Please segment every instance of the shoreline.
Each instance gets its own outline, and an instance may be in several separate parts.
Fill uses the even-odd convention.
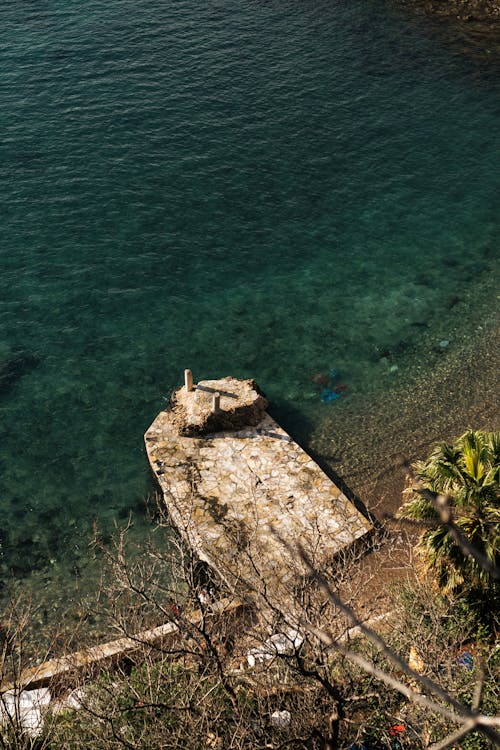
[[[293,412],[287,421],[282,414],[277,420],[320,466],[326,467],[380,522],[387,524],[390,543],[366,556],[360,567],[363,610],[369,617],[375,607],[379,612],[388,585],[408,576],[411,547],[406,529],[388,520],[400,507],[406,474],[404,463],[426,458],[435,443],[456,438],[468,428],[500,429],[500,412],[497,381],[500,364],[500,320],[495,308],[498,298],[495,274],[490,274],[467,290],[454,315],[445,319],[441,328],[431,328],[394,360],[400,367],[395,375],[385,366],[385,380],[375,379],[368,390],[348,392],[347,396],[331,406],[320,404],[313,419],[295,420]],[[61,565],[34,572],[29,578],[16,582],[32,599],[37,608],[29,628],[31,641],[39,643],[52,624],[62,624],[63,636],[77,631],[74,642],[77,647],[97,642],[107,636],[104,614],[91,605],[103,572],[103,560],[90,549],[77,577]],[[142,548],[156,531],[142,516],[130,531],[132,547]],[[439,345],[440,339],[450,339],[445,350]],[[166,532],[161,542],[169,545]]]
[[[324,427],[313,435],[311,442],[313,453],[320,456],[345,482],[348,488],[385,527],[385,537],[382,543],[360,561],[353,585],[360,591],[359,601],[360,613],[367,618],[389,606],[390,589],[400,583],[413,580],[412,550],[419,532],[393,519],[400,506],[407,476],[407,465],[426,458],[434,446],[442,441],[451,441],[470,428],[491,431],[500,429],[500,411],[498,395],[497,374],[500,369],[500,326],[494,314],[475,334],[472,347],[465,332],[453,352],[448,354],[427,374],[417,374],[412,385],[395,386],[375,404],[365,399],[365,410],[356,403],[356,410],[347,409],[331,418],[328,429],[335,435],[330,441],[338,452],[341,440],[348,442],[339,462],[325,456],[329,440]]]
[[[393,359],[399,367],[395,376],[387,374],[385,387],[381,388],[381,381],[373,382],[373,389],[360,393],[354,393],[325,411],[323,417],[313,427],[306,441],[305,449],[311,449],[375,514],[380,503],[374,484],[382,484],[394,473],[401,474],[401,459],[410,462],[425,458],[436,443],[456,438],[469,427],[490,430],[500,428],[500,407],[498,403],[498,373],[500,369],[500,317],[495,309],[499,298],[495,274],[491,274],[468,292],[460,311],[439,330],[432,329],[421,335],[405,356]],[[395,511],[394,502],[381,505],[384,512]],[[446,348],[440,346],[440,337],[446,340]]]
[[[307,436],[299,441],[311,456],[329,468],[379,521],[388,525],[388,537],[390,541],[365,557],[360,567],[363,612],[369,615],[384,606],[383,599],[388,586],[410,575],[411,539],[405,529],[390,520],[401,504],[406,474],[405,464],[427,456],[432,447],[441,440],[451,440],[464,432],[468,427],[491,430],[500,428],[500,411],[494,391],[500,363],[500,329],[495,316],[491,314],[490,319],[480,325],[471,321],[471,330],[452,337],[453,350],[438,354],[431,364],[424,359],[435,333],[412,354],[413,376],[410,382],[392,382],[387,391],[357,396],[331,408]],[[61,568],[53,571],[49,581],[43,571],[21,583],[39,606],[30,628],[34,640],[40,640],[40,632],[50,628],[50,623],[64,622],[64,630],[69,632],[78,627],[77,645],[95,642],[106,636],[105,623],[97,612],[90,618],[85,616],[85,607],[80,604],[82,598],[88,600],[102,573],[102,561],[90,554],[80,579],[75,579]],[[146,540],[133,531],[134,543],[142,547]],[[86,620],[82,627],[80,617]]]
[[[407,14],[422,17],[434,22],[437,31],[445,38],[447,42],[458,48],[460,53],[470,57],[500,62],[500,0],[388,0],[392,7],[401,9]]]
[[[425,14],[434,17],[471,23],[476,21],[487,22],[493,25],[500,24],[500,2],[494,0],[397,0],[398,4],[405,7]]]

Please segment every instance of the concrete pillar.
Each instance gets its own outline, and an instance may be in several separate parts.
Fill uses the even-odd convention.
[[[220,394],[221,393],[217,392],[213,394],[212,411],[216,412],[220,410]]]
[[[193,390],[193,378],[192,373],[190,369],[185,369],[184,372],[184,378],[186,391],[189,392]]]

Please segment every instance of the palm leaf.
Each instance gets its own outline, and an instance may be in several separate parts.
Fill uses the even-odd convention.
[[[400,517],[418,521],[439,521],[440,517],[434,505],[428,500],[419,495],[418,494],[402,506],[398,514]]]
[[[417,462],[414,466],[416,475],[424,487],[436,495],[447,494],[453,520],[462,535],[496,566],[500,564],[500,432],[490,433],[468,430],[452,444],[444,442],[435,447],[426,461]],[[475,587],[487,592],[491,582],[490,574],[482,568],[473,556],[464,552],[450,533],[449,527],[441,523],[439,514],[432,500],[418,494],[418,488],[409,487],[404,493],[409,496],[400,509],[399,516],[433,525],[421,534],[417,547],[420,567],[433,575],[443,594],[451,594],[459,589]]]

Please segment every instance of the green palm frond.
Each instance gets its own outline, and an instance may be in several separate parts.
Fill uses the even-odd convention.
[[[434,505],[428,500],[419,495],[416,495],[402,506],[398,514],[400,517],[418,521],[439,521],[440,517]]]
[[[447,492],[456,480],[461,481],[462,477],[459,462],[459,452],[455,450],[453,446],[442,443],[432,452],[428,460],[415,465],[416,473],[418,478],[431,488],[438,492]]]
[[[500,481],[500,464],[492,466],[486,474],[483,480],[483,486],[498,485]]]
[[[484,433],[476,432],[469,430],[460,438],[458,443],[460,447],[461,456],[460,460],[463,466],[464,472],[475,481],[479,482],[483,476],[485,469],[485,462],[488,458],[488,452]]]
[[[447,495],[454,523],[466,540],[496,566],[500,566],[500,432],[488,433],[480,431],[467,430],[454,444],[440,443],[431,453],[427,461],[420,461],[414,465],[415,472],[422,485],[436,495],[440,493]],[[443,594],[450,594],[464,587],[477,588],[487,591],[492,582],[489,572],[485,571],[473,556],[466,554],[452,536],[448,527],[440,522],[440,516],[431,499],[424,497],[414,488],[408,488],[405,492],[408,498],[399,511],[399,517],[432,523],[432,527],[423,532],[417,546],[421,567],[433,575]]]
[[[490,457],[490,461],[493,466],[500,466],[500,431],[488,433],[487,444]]]

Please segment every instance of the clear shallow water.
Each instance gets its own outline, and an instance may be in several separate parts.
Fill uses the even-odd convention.
[[[0,478],[2,577],[22,577],[34,570],[62,570],[74,576],[88,553],[87,539],[95,520],[103,530],[140,509],[151,487],[141,437],[189,365],[199,378],[229,374],[255,377],[269,396],[281,421],[302,441],[336,410],[386,391],[391,377],[409,378],[422,340],[433,346],[478,324],[488,307],[499,244],[499,150],[500,80],[495,71],[461,58],[432,38],[426,28],[375,3],[227,2],[97,0],[35,3],[16,1],[0,8],[0,361],[8,361],[18,349],[31,354],[39,362],[0,394]],[[334,367],[349,390],[339,401],[326,406],[310,377]]]

